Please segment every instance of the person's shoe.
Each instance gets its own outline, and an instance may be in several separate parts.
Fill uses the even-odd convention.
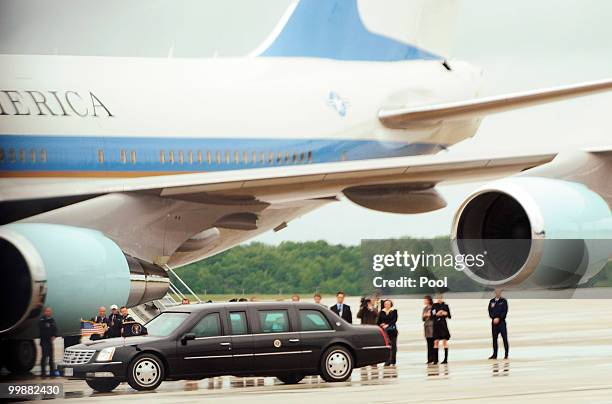
[[[504,359],[507,360],[509,358],[508,354],[505,354]]]
[[[495,360],[497,359],[497,355],[493,354],[495,355],[492,355],[487,359],[491,360]]]
[[[441,364],[447,364],[448,362],[448,360],[446,359],[442,361]]]

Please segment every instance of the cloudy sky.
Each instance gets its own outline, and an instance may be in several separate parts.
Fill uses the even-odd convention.
[[[0,0],[0,53],[17,53],[165,57],[240,56],[255,48],[268,33],[285,10],[289,0],[145,0],[92,2],[72,0],[41,1],[23,0]],[[467,60],[483,67],[486,72],[486,93],[493,94],[612,77],[612,0],[459,0],[459,9],[453,58]],[[552,145],[569,148],[595,143],[612,144],[612,95],[600,95],[486,118],[477,136],[455,147],[454,153],[486,154],[506,150],[533,150],[535,137]],[[344,201],[323,208],[293,222],[281,232],[265,234],[258,239],[272,244],[287,240],[309,240],[324,239],[334,243],[357,244],[360,239],[409,235],[428,236],[447,234],[454,211],[469,192],[481,184],[467,184],[440,188],[448,203],[448,208],[432,213],[408,216],[373,212]]]

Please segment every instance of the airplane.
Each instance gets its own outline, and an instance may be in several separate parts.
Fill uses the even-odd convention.
[[[476,157],[446,153],[457,144],[476,135],[482,119],[487,115],[612,90],[612,79],[509,94],[481,97],[482,70],[466,62],[447,58],[440,51],[452,38],[453,1],[294,0],[268,38],[246,58],[172,59],[18,55],[0,55],[0,262],[4,277],[0,287],[0,307],[8,308],[0,318],[4,365],[12,372],[26,372],[34,365],[37,322],[43,306],[52,306],[62,335],[78,334],[78,320],[113,302],[131,307],[163,297],[168,289],[168,270],[210,257],[269,230],[280,229],[299,216],[344,197],[368,209],[413,215],[447,206],[436,185],[472,181],[490,181],[471,194],[458,209],[451,230],[452,239],[582,240],[611,238],[612,148],[609,139],[569,152],[523,153],[520,148]],[[531,281],[548,288],[589,280],[610,259],[610,247],[596,250],[584,241],[570,248],[581,251],[582,262],[561,270],[570,277],[546,277],[551,255],[564,251],[529,246],[508,263],[504,248],[499,246],[499,272],[465,272],[484,286],[505,286]],[[476,247],[465,241],[458,246],[465,252]]]

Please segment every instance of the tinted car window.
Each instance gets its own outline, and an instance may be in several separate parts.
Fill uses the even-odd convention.
[[[146,326],[148,335],[164,337],[169,335],[185,321],[189,315],[189,313],[166,312],[157,316],[144,325]]]
[[[261,328],[263,333],[268,333],[285,332],[289,331],[289,323],[288,314],[286,310],[271,310],[269,311],[259,311],[259,316]]]
[[[322,313],[316,310],[299,310],[300,328],[301,331],[309,331],[328,330],[332,329],[329,323]]]
[[[247,334],[247,327],[246,312],[230,312],[230,317],[231,331],[232,335],[238,335]]]
[[[195,325],[191,331],[193,333],[198,337],[206,337],[217,336],[221,335],[221,330],[220,317],[218,313],[212,313],[207,315]]]

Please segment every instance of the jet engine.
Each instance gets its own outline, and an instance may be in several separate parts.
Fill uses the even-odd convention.
[[[51,306],[61,335],[79,334],[80,319],[90,317],[97,312],[99,306],[108,306],[112,304],[133,306],[163,297],[168,289],[168,277],[163,269],[128,256],[110,239],[95,230],[61,225],[28,223],[16,223],[0,227],[0,267],[4,278],[0,284],[0,307],[5,308],[0,320],[0,336],[32,338],[37,334],[36,322],[44,306]]]
[[[464,271],[468,276],[481,284],[493,287],[510,286],[528,288],[548,289],[573,287],[587,281],[599,272],[612,256],[612,220],[609,206],[601,196],[580,183],[554,179],[519,176],[500,180],[489,184],[475,191],[465,200],[456,213],[451,234],[456,252],[460,254],[485,254],[485,265],[480,267],[472,266]]]

